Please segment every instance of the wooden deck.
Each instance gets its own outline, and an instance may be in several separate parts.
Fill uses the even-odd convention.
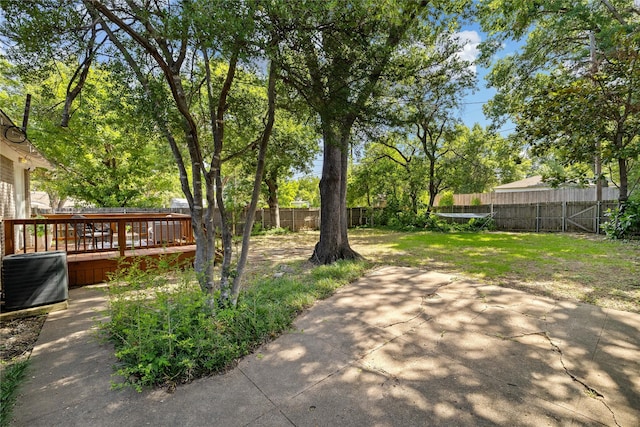
[[[107,280],[109,274],[116,271],[119,263],[124,259],[125,262],[141,256],[158,258],[163,255],[170,254],[178,254],[178,260],[181,261],[195,258],[196,245],[185,245],[162,248],[153,248],[130,250],[125,251],[124,258],[121,258],[119,252],[108,252],[86,253],[68,255],[67,259],[69,278],[69,287],[75,287],[100,283]]]
[[[4,221],[4,254],[43,252],[61,250],[66,252],[70,287],[101,283],[108,279],[109,273],[116,271],[120,262],[130,260],[135,257],[144,256],[157,258],[164,254],[176,254],[179,261],[195,258],[195,240],[191,226],[191,219],[188,215],[170,214],[147,214],[69,215],[48,215],[43,218],[17,219],[8,219]],[[39,233],[38,240],[34,236],[36,229]]]

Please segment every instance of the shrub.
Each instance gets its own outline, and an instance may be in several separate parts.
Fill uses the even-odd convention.
[[[442,193],[440,199],[438,203],[438,206],[442,207],[446,207],[453,206],[454,204],[454,192],[449,190]]]
[[[277,227],[267,229],[263,228],[260,223],[255,223],[252,230],[252,236],[263,235],[282,235],[289,234],[291,231],[287,228]]]
[[[605,212],[605,216],[610,219],[601,225],[602,230],[603,230],[608,238],[613,239],[621,239],[630,238],[636,235],[640,234],[640,200],[629,200],[622,209],[618,207],[614,209],[609,209]]]
[[[145,271],[140,270],[141,261],[121,270],[114,278],[109,289],[109,322],[99,326],[106,339],[114,343],[119,364],[116,372],[123,380],[115,386],[134,386],[138,391],[147,386],[179,384],[223,370],[267,340],[276,336],[291,325],[295,315],[318,299],[328,296],[337,288],[361,276],[366,264],[359,262],[342,262],[315,268],[298,278],[286,277],[269,279],[253,284],[241,293],[236,308],[218,308],[216,293],[212,298],[202,293],[191,270],[175,273],[165,264],[157,263]]]
[[[471,218],[466,225],[469,231],[477,231],[485,229],[491,230],[495,230],[496,228],[495,222],[493,218]]]

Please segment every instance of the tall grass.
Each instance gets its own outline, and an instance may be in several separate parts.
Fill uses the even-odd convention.
[[[25,360],[13,364],[3,369],[0,380],[0,426],[4,427],[9,425],[11,420],[13,407],[16,399],[19,386],[24,378],[29,364],[29,360]]]
[[[227,369],[238,359],[288,328],[297,314],[314,303],[317,299],[326,297],[339,287],[361,276],[366,268],[364,263],[339,262],[334,265],[307,269],[298,268],[295,275],[263,279],[251,284],[242,292],[236,308],[220,308],[201,292],[191,270],[176,273],[169,268],[170,263],[157,264],[143,272],[136,262],[115,276],[110,287],[109,322],[101,325],[102,333],[115,344],[118,362],[117,373],[122,379],[115,386],[133,385],[139,390],[146,386],[174,385]]]

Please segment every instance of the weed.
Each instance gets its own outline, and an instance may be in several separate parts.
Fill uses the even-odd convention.
[[[26,374],[29,362],[26,360],[18,362],[7,367],[2,372],[2,377],[0,381],[0,427],[8,426],[10,421],[13,408],[17,395],[18,388]]]

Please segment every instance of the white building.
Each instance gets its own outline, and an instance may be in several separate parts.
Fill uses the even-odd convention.
[[[19,127],[0,109],[0,219],[3,223],[5,219],[12,219],[29,218],[31,214],[30,179],[30,172],[39,167],[50,169],[54,167],[36,149],[28,139],[26,133]],[[4,227],[0,225],[0,239],[2,239],[2,252],[4,252]]]

